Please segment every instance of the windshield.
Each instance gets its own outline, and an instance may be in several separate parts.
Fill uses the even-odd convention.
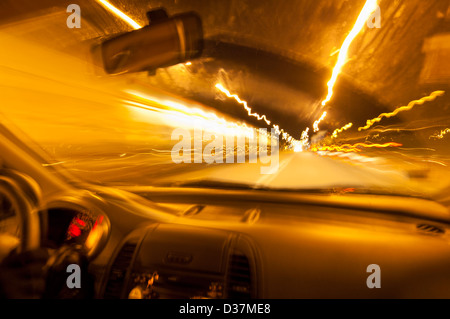
[[[0,61],[1,121],[34,148],[45,151],[47,160],[43,165],[67,171],[87,182],[115,186],[151,186],[155,185],[256,188],[299,191],[304,190],[387,193],[430,197],[444,192],[449,184],[450,119],[448,85],[450,77],[450,26],[450,8],[446,1],[295,1],[218,1],[196,0],[185,2],[159,1],[80,1],[78,18],[70,17],[73,11],[60,1],[19,1],[7,0],[0,5]],[[149,23],[145,12],[163,6],[170,15],[190,11],[196,12],[203,21],[204,49],[200,58],[148,72],[108,75],[94,60],[93,48],[113,36],[140,28]]]

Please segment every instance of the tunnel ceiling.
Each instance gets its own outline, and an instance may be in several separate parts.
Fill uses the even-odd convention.
[[[151,83],[208,104],[239,117],[245,117],[241,110],[217,96],[214,87],[215,81],[222,80],[261,112],[266,112],[292,130],[300,123],[307,124],[316,117],[319,111],[318,101],[326,95],[326,85],[337,57],[336,53],[353,25],[364,4],[364,0],[340,1],[316,0],[288,1],[270,0],[235,0],[221,1],[199,0],[179,1],[111,0],[112,3],[143,25],[147,23],[145,13],[153,8],[164,7],[171,14],[194,10],[202,17],[204,31],[207,42],[204,58],[183,71],[176,67],[160,70],[155,75],[148,78]],[[450,1],[438,0],[434,1],[412,0],[406,1],[380,0],[381,28],[365,28],[351,44],[348,61],[337,84],[338,92],[333,102],[336,106],[328,120],[328,126],[343,124],[347,120],[360,120],[383,110],[390,109],[426,95],[435,90],[448,88],[449,79],[445,78],[448,64],[442,64],[443,76],[431,83],[426,75],[427,52],[425,44],[432,38],[450,31]],[[84,38],[106,37],[130,29],[128,25],[114,17],[93,1],[82,0],[78,2],[82,9],[82,17],[89,21],[89,32],[84,34]],[[6,23],[51,9],[56,10],[67,7],[72,1],[27,1],[7,0],[0,4],[0,21]],[[438,103],[436,114],[448,111],[448,93],[446,98]],[[434,47],[444,47],[448,37],[433,42]],[[447,54],[441,52],[441,59]],[[423,116],[418,114],[406,116]]]

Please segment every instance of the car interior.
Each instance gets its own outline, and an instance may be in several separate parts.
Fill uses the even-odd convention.
[[[448,37],[450,6],[444,1],[334,1],[299,0],[292,4],[276,1],[168,1],[80,1],[73,7],[64,1],[7,1],[0,5],[0,42],[5,44],[0,56],[0,297],[6,298],[89,299],[375,299],[450,298],[450,190],[448,146],[449,98],[445,93],[450,76]],[[31,278],[15,272],[22,256],[41,249],[46,253],[37,279],[45,281],[42,288],[33,287]],[[202,161],[209,149],[208,129],[232,144],[231,161],[226,151],[210,153],[215,162]],[[326,102],[327,84],[346,45],[351,49],[330,101]],[[69,265],[79,265],[82,281],[69,285]],[[258,131],[258,148],[253,152],[250,136],[259,128],[272,129],[271,138]],[[381,13],[381,27],[368,28],[367,18],[376,20]],[[369,4],[373,4],[356,33],[352,33]],[[429,24],[422,28],[411,22],[418,17]],[[15,276],[21,276],[26,293],[21,292]],[[239,149],[240,136],[250,144]]]

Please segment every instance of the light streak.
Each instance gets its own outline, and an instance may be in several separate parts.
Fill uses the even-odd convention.
[[[369,120],[366,121],[366,126],[358,128],[358,131],[365,130],[369,128],[374,124],[381,121],[381,119],[385,117],[388,118],[392,117],[396,115],[400,112],[402,112],[410,110],[416,105],[421,105],[425,103],[426,102],[432,101],[436,99],[436,97],[441,96],[446,92],[444,91],[434,91],[428,96],[423,97],[420,99],[411,101],[408,105],[399,107],[392,112],[388,113],[383,113],[379,115],[379,116],[373,119]]]
[[[441,130],[441,132],[439,134],[430,136],[430,138],[441,139],[448,133],[450,133],[450,129],[448,128],[444,129],[446,130]]]
[[[333,132],[331,137],[334,138],[336,138],[338,134],[339,133],[343,132],[343,131],[348,129],[352,127],[353,123],[349,123],[345,125],[342,128],[338,129],[337,129]]]
[[[390,142],[382,144],[372,143],[357,143],[349,146],[356,147],[360,146],[366,148],[379,148],[394,147],[398,147],[402,146],[402,144],[395,142]],[[341,146],[345,146],[350,144],[345,144]]]
[[[394,147],[398,147],[402,146],[402,144],[394,142],[390,142],[383,144],[367,143],[345,144],[341,145],[321,146],[314,146],[310,149],[315,152],[320,151],[328,151],[349,152],[359,152],[362,150],[358,147],[369,148],[381,148]]]
[[[319,127],[318,126],[322,120],[326,117],[327,113],[328,112],[324,111],[319,119],[314,122],[313,125],[313,131],[315,132],[319,131]]]
[[[260,115],[257,113],[252,113],[252,109],[249,107],[247,101],[241,100],[237,94],[231,94],[230,91],[225,88],[221,83],[218,83],[214,86],[228,97],[228,98],[232,98],[238,102],[239,104],[243,105],[248,115],[256,118],[259,120],[263,120],[267,125],[271,125],[271,121],[267,119],[266,115]],[[299,151],[299,141],[296,140],[276,124],[273,124],[272,126],[277,134],[288,143],[289,147],[293,149]]]
[[[364,6],[359,15],[355,24],[349,34],[344,41],[342,46],[340,49],[338,57],[337,62],[333,70],[331,78],[327,83],[328,89],[328,93],[326,98],[322,102],[322,106],[324,106],[330,101],[333,94],[333,88],[344,64],[346,63],[348,52],[350,45],[354,39],[362,29],[370,16],[377,8],[378,6],[377,0],[367,0]]]
[[[136,30],[142,28],[142,26],[140,25],[135,21],[120,10],[107,1],[105,0],[95,0],[102,5],[108,10],[130,25],[131,26]]]
[[[307,128],[302,132],[301,136],[301,140],[307,140],[308,138],[309,127]]]
[[[309,127],[308,127],[301,133],[301,137],[297,144],[296,144],[294,148],[294,152],[297,152],[301,150],[306,149],[309,147],[309,137],[308,133],[309,131]]]
[[[330,54],[330,58],[331,57],[335,55],[340,52],[340,49],[338,49],[336,50]]]
[[[214,86],[218,89],[228,97],[230,98],[234,98],[239,104],[243,105],[249,116],[255,117],[259,120],[264,120],[268,126],[269,125],[271,124],[271,120],[270,122],[265,115],[262,115],[262,116],[257,113],[252,113],[252,110],[248,105],[246,101],[240,99],[238,95],[234,94],[231,94],[222,84],[218,83]]]
[[[67,161],[58,161],[60,162],[50,163],[44,163],[41,165],[45,167],[48,166],[53,166],[63,164]]]
[[[424,161],[438,164],[442,166],[446,167],[448,166],[444,163],[438,161],[432,160],[424,160]]]
[[[146,110],[142,115],[147,115],[154,118],[156,113],[161,115],[159,121],[163,121],[168,125],[175,127],[190,127],[194,124],[204,130],[221,134],[228,135],[252,137],[253,130],[245,124],[231,122],[219,117],[215,114],[211,112],[207,112],[197,107],[189,106],[182,103],[166,99],[163,99],[133,90],[125,90],[125,92],[131,95],[134,100],[123,100],[126,106]],[[148,113],[150,111],[155,113]]]
[[[338,52],[339,52],[337,61],[333,69],[331,79],[327,82],[328,92],[326,98],[321,102],[322,108],[330,101],[333,94],[333,89],[338,77],[341,72],[342,68],[347,61],[348,51],[351,44],[355,38],[363,28],[368,19],[373,12],[377,9],[378,5],[377,0],[367,0],[358,17],[352,29],[345,39],[340,49],[335,51],[330,55],[332,56]],[[323,119],[326,115],[325,111],[320,118],[313,123],[314,132],[320,131],[318,125]]]
[[[382,133],[391,132],[398,132],[396,133],[403,131],[411,132],[423,130],[426,130],[442,126],[443,125],[436,124],[434,125],[430,125],[421,127],[411,128],[405,128],[401,126],[397,126],[393,125],[389,126],[376,126],[378,127],[372,129],[372,132],[378,132]]]

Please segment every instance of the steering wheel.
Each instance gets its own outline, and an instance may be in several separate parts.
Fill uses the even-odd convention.
[[[41,227],[44,223],[40,220],[46,216],[38,214],[40,202],[41,193],[38,185],[31,177],[13,170],[7,169],[0,169],[0,176],[0,263],[14,248],[19,253],[35,249],[40,247],[41,239]],[[4,233],[2,228],[7,228]]]
[[[88,261],[83,251],[77,246],[70,246],[64,245],[53,251],[41,246],[42,233],[46,236],[47,218],[45,209],[39,212],[41,193],[39,185],[31,177],[13,170],[0,169],[0,262],[14,250],[17,255],[40,248],[46,249],[48,253],[48,258],[43,270],[45,278],[45,288],[41,297],[46,298],[91,298],[93,294],[93,280],[89,276],[87,271]],[[78,264],[84,273],[83,280],[83,289],[74,290],[67,287],[66,282],[67,276],[66,267],[70,264]],[[16,219],[16,223],[12,222],[8,226],[16,226],[17,231],[2,232],[6,219]]]

